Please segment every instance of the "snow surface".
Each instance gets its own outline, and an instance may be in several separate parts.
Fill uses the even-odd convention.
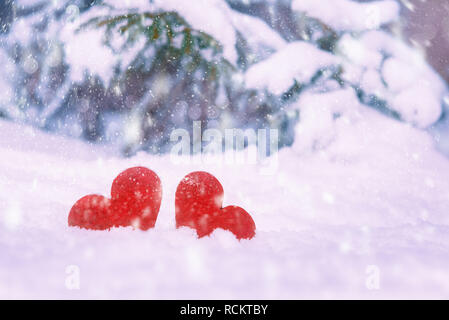
[[[361,117],[360,108],[363,108],[355,94],[351,88],[339,89],[323,93],[316,90],[307,89],[300,97],[298,101],[290,107],[299,110],[301,119],[296,128],[296,135],[295,150],[299,152],[308,153],[325,148],[337,138],[337,127],[342,124],[350,124],[356,121]],[[332,83],[328,83],[329,88]]]
[[[118,158],[105,148],[46,134],[31,128],[0,120],[0,298],[315,298],[447,298],[449,294],[449,161],[435,150],[429,135],[406,124],[391,120],[368,108],[359,108],[359,120],[349,123],[342,120],[335,128],[335,140],[325,149],[306,156],[302,152],[299,133],[293,147],[281,149],[278,155],[278,168],[274,175],[260,175],[260,165],[175,164],[172,157],[141,154],[129,159]],[[108,195],[112,180],[119,172],[133,165],[144,165],[156,171],[163,182],[163,202],[155,228],[146,232],[125,228],[108,231],[90,231],[67,227],[67,217],[70,209],[77,199],[89,193]],[[218,177],[225,189],[224,205],[236,204],[251,213],[258,227],[255,239],[238,242],[229,232],[218,230],[209,238],[197,239],[192,229],[175,229],[174,212],[174,197],[176,186],[183,176],[194,170],[207,170]],[[73,266],[79,268],[80,290],[69,290],[66,283]],[[379,289],[372,291],[367,283],[372,269],[380,271]],[[343,93],[331,97],[336,100]]]

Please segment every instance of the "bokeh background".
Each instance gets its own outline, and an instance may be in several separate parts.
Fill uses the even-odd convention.
[[[50,131],[116,147],[119,154],[130,156],[140,150],[156,153],[164,153],[171,149],[170,134],[176,127],[192,130],[192,121],[202,121],[202,128],[274,128],[280,131],[279,146],[290,146],[294,141],[296,124],[302,121],[305,140],[320,140],[316,127],[304,107],[305,94],[352,88],[357,98],[352,103],[361,103],[391,117],[431,131],[442,150],[446,151],[445,89],[448,78],[448,6],[446,2],[433,0],[343,1],[314,3],[308,0],[233,0],[204,2],[211,13],[208,19],[178,1],[142,1],[56,0],[50,1],[4,0],[0,8],[0,58],[3,68],[1,84],[0,117]],[[315,117],[321,120],[328,117],[338,118],[340,112],[332,111]],[[308,44],[302,48],[291,49],[298,41]],[[332,131],[332,121],[324,120],[329,122],[323,130]],[[321,148],[321,142],[308,141],[310,150],[312,144]],[[418,89],[420,94],[417,100],[413,95]]]

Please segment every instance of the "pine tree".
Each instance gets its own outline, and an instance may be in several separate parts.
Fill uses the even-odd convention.
[[[0,60],[4,65],[13,65],[13,69],[0,83],[14,92],[12,99],[0,101],[0,111],[7,117],[95,141],[115,142],[121,144],[125,155],[139,151],[164,152],[170,148],[170,132],[175,128],[192,129],[192,121],[201,120],[204,128],[276,128],[280,130],[281,146],[292,144],[297,121],[306,149],[323,147],[337,120],[351,116],[358,107],[372,107],[396,119],[409,122],[419,127],[426,127],[437,121],[442,112],[441,103],[446,87],[417,51],[405,44],[398,34],[398,3],[392,0],[361,3],[348,0],[327,0],[259,1],[219,0],[185,2],[181,0],[136,1],[129,4],[116,0],[92,1],[38,1],[30,7],[18,0],[13,3],[14,23],[5,23]],[[418,90],[422,99],[415,99]]]

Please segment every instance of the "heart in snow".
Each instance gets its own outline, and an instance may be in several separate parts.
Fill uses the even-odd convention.
[[[118,175],[113,182],[111,190],[111,200],[100,195],[89,195],[82,198],[76,202],[69,213],[68,222],[69,226],[77,226],[81,228],[96,230],[103,230],[121,226],[133,226],[142,230],[147,230],[154,227],[157,218],[161,203],[162,195],[162,187],[159,177],[151,170],[144,167],[135,167],[126,170]]]
[[[176,217],[176,224],[178,228],[184,226],[190,227],[196,230],[199,237],[210,235],[215,229],[220,228],[231,232],[239,239],[250,239],[254,237],[256,227],[254,222],[250,215],[242,208],[235,206],[222,207],[224,193],[223,188],[219,181],[212,175],[206,172],[192,172],[183,178],[177,188],[175,197]]]

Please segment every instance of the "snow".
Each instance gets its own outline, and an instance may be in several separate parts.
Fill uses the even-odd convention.
[[[116,9],[122,9],[129,10],[133,8],[143,11],[155,10],[176,11],[195,29],[200,30],[219,40],[223,48],[223,55],[229,62],[236,64],[238,57],[236,49],[237,31],[244,35],[252,44],[261,45],[269,48],[278,49],[285,45],[285,40],[265,23],[261,19],[240,13],[232,10],[224,0],[199,0],[186,2],[182,2],[178,0],[156,0],[151,3],[149,1],[141,0],[135,2],[114,0],[108,0],[104,2],[111,5]]]
[[[337,47],[337,54],[342,58],[343,78],[354,86],[359,87],[367,94],[371,94],[388,102],[388,107],[397,112],[403,120],[421,128],[425,128],[435,123],[442,116],[442,102],[447,92],[447,86],[441,78],[426,62],[425,58],[419,51],[408,46],[401,41],[397,41],[390,35],[382,31],[369,31],[357,36],[346,34],[339,40]],[[419,96],[415,92],[420,92]]]
[[[232,12],[232,17],[231,15],[232,22],[236,29],[237,30],[244,35],[247,40],[252,44],[253,43],[278,50],[284,47],[287,43],[278,33],[268,26],[265,22],[258,18],[236,12]]]
[[[309,83],[311,79],[320,69],[324,69],[332,66],[338,63],[338,58],[327,52],[321,50],[309,43],[299,41],[290,43],[266,59],[250,67],[245,74],[245,82],[247,87],[262,90],[267,90],[278,95],[287,91],[296,81],[300,83]]]
[[[106,14],[106,9],[97,6],[85,14],[81,16],[78,7],[74,4],[68,5],[59,22],[51,16],[52,10],[63,9],[67,3],[63,1],[55,1],[43,9],[49,19],[48,31],[40,35],[41,41],[46,42],[49,47],[56,47],[60,46],[64,48],[64,52],[55,57],[56,60],[46,62],[51,66],[56,66],[64,61],[70,66],[68,77],[70,81],[74,83],[83,81],[86,75],[97,75],[107,83],[113,77],[113,66],[117,59],[112,52],[104,43],[104,34],[102,29],[86,28],[80,30],[80,25],[86,22],[96,15],[100,16]],[[18,20],[13,26],[10,35],[6,41],[11,44],[15,41],[26,47],[36,38],[35,29],[35,25],[41,23],[44,18],[39,14],[34,14]],[[30,53],[29,59],[24,60],[29,64],[24,64],[24,70],[31,74],[38,70],[38,63]],[[35,4],[30,1],[25,1],[21,0],[18,5],[27,8]]]
[[[10,103],[13,96],[13,92],[12,87],[8,80],[11,76],[13,68],[13,65],[11,61],[4,52],[0,49],[0,63],[3,67],[2,66],[3,71],[0,77],[0,110],[2,106]]]
[[[223,56],[232,63],[236,63],[238,56],[235,46],[236,40],[236,36],[234,28],[232,26],[229,15],[231,10],[224,0],[199,0],[179,3],[181,2],[178,0],[155,0],[154,2],[156,7],[168,11],[176,11],[185,18],[188,23],[192,25],[193,28],[204,31],[216,39],[218,39],[223,46]]]
[[[446,85],[439,75],[427,64],[421,53],[382,31],[369,31],[359,35],[344,34],[337,44],[336,56],[317,48],[312,44],[299,41],[288,43],[266,59],[251,66],[245,73],[245,81],[246,87],[259,90],[266,90],[276,95],[284,93],[296,82],[305,85],[309,84],[312,78],[316,73],[327,69],[336,70],[342,68],[342,78],[355,88],[360,88],[368,96],[373,95],[387,102],[387,107],[399,114],[402,120],[420,128],[426,128],[438,121],[442,114],[442,102],[447,92]],[[418,98],[415,92],[420,92]]]
[[[336,30],[341,31],[348,31],[355,32],[376,29],[383,25],[399,20],[400,5],[394,0],[375,1],[367,3],[359,3],[349,0],[292,0],[292,9],[306,14],[311,17],[316,18]]]
[[[205,32],[221,42],[223,49],[223,57],[232,63],[236,65],[238,57],[236,49],[237,36],[236,32],[243,34],[253,46],[260,50],[260,47],[276,50],[284,46],[286,42],[280,35],[261,20],[232,10],[224,0],[199,0],[191,2],[181,2],[177,0],[158,0],[151,2],[147,0],[127,1],[108,0],[103,3],[111,7],[97,6],[80,15],[79,8],[72,4],[67,7],[62,23],[54,20],[50,23],[47,40],[61,43],[65,49],[64,54],[65,61],[70,67],[70,81],[75,82],[82,82],[86,74],[99,76],[105,83],[109,83],[113,75],[114,67],[120,60],[125,67],[129,61],[133,60],[143,43],[139,43],[134,49],[124,53],[119,57],[115,56],[110,48],[105,45],[104,30],[100,28],[87,27],[80,30],[80,26],[91,18],[132,11],[142,12],[155,10],[176,11],[194,28]],[[19,20],[13,27],[12,35],[9,41],[15,40],[21,43],[29,43],[33,38],[33,24],[39,23],[40,15],[35,15],[30,18]],[[20,4],[26,7],[32,4],[27,1],[21,1]],[[60,7],[65,3],[59,3]]]
[[[108,84],[114,74],[114,70],[111,66],[111,61],[117,60],[116,59],[112,51],[108,47],[104,45],[103,32],[101,29],[84,30],[75,35],[74,36],[75,29],[69,28],[65,28],[62,36],[65,41],[65,54],[66,62],[71,66],[70,71],[70,77],[72,81],[80,83],[85,79],[86,72],[90,75],[97,75]]]
[[[286,42],[282,38],[277,32],[272,29],[264,22],[261,19],[233,11],[224,0],[199,0],[180,3],[180,0],[155,0],[154,5],[156,8],[168,11],[176,11],[182,16],[196,29],[207,33],[216,39],[219,39],[220,43],[223,47],[223,56],[230,62],[236,64],[238,57],[236,46],[237,36],[236,31],[240,32],[252,44],[263,45],[269,48],[278,49],[284,46]]]
[[[334,141],[337,133],[335,128],[341,123],[351,124],[360,117],[360,112],[359,108],[362,107],[357,98],[354,92],[350,87],[345,89],[339,89],[327,92],[314,92],[314,90],[308,90],[301,95],[299,100],[289,108],[298,109],[301,119],[296,128],[295,150],[297,152],[301,151],[305,153],[311,152],[325,148]]]
[[[399,20],[399,7],[396,1],[388,0],[363,3],[346,0],[292,0],[292,9],[318,19],[336,30],[340,37],[334,55],[304,41],[287,42],[263,20],[232,10],[225,0],[182,1],[178,0],[104,0],[110,7],[95,6],[81,15],[79,8],[67,1],[54,1],[40,13],[22,18],[14,24],[0,51],[0,63],[3,67],[0,79],[0,111],[11,118],[40,125],[53,114],[74,83],[83,81],[87,72],[109,82],[118,63],[124,69],[143,46],[144,42],[120,56],[104,45],[103,30],[89,29],[78,31],[78,27],[92,17],[153,10],[176,10],[195,28],[211,35],[223,44],[224,58],[237,64],[237,34],[243,35],[254,57],[246,67],[232,76],[236,87],[244,86],[278,95],[286,92],[296,81],[304,86],[301,94],[282,106],[286,114],[299,114],[294,144],[281,150],[263,163],[255,164],[249,160],[232,164],[227,162],[233,155],[189,159],[167,154],[158,156],[142,153],[130,158],[120,158],[116,153],[121,144],[93,145],[45,133],[29,127],[0,120],[0,298],[171,298],[232,299],[309,298],[445,298],[449,293],[449,214],[449,160],[438,152],[430,135],[416,128],[427,128],[442,116],[442,103],[447,95],[446,84],[426,62],[422,53],[386,32],[375,29]],[[104,231],[91,231],[68,227],[67,218],[71,207],[80,197],[93,193],[109,196],[112,180],[123,170],[136,165],[150,167],[160,176],[163,186],[163,202],[155,228],[145,232],[128,227]],[[186,174],[198,170],[210,171],[221,181],[225,190],[224,205],[239,205],[251,214],[257,224],[257,236],[251,240],[237,241],[231,233],[219,229],[209,237],[198,239],[192,229],[175,229],[174,195],[177,185]],[[27,108],[22,91],[12,88],[20,70],[29,75],[64,63],[71,67],[66,82],[51,94],[56,99],[46,104],[39,117],[33,107]],[[118,114],[106,114],[106,140],[111,142],[123,127],[123,141],[136,146],[142,138],[139,106],[123,120]],[[396,111],[404,122],[395,121],[364,105],[356,93],[385,100],[388,108]],[[195,120],[199,109],[183,101],[176,104],[175,123],[182,124],[186,112]],[[441,149],[449,149],[446,139],[449,125],[446,117],[433,128]],[[167,96],[169,79],[162,75],[152,82],[151,95]],[[5,50],[16,45],[25,47],[16,68]],[[42,59],[29,49],[32,43],[48,43],[48,54]],[[35,27],[45,16],[50,18],[49,29],[37,36]],[[326,78],[328,69],[340,71],[345,84]],[[79,123],[71,121],[65,130],[79,136],[82,132]],[[226,105],[225,93],[221,87],[216,105]],[[17,6],[35,6],[35,1],[19,0]],[[64,9],[61,19],[54,19],[54,9]],[[38,82],[39,90],[49,91],[48,82]],[[224,129],[233,121],[230,115],[222,119]],[[243,157],[256,147],[251,146],[238,155]],[[275,1],[264,1],[274,8]],[[314,78],[320,71],[324,77]]]
[[[115,157],[111,150],[48,134],[8,122],[0,121],[0,254],[0,298],[262,298],[445,298],[449,293],[448,261],[449,237],[449,161],[435,150],[429,135],[406,124],[389,119],[370,109],[353,107],[358,113],[354,121],[335,122],[335,140],[323,150],[304,155],[298,135],[294,146],[279,151],[277,171],[272,175],[261,175],[259,165],[243,164],[236,165],[173,162],[172,157],[142,154],[126,159]],[[102,232],[67,227],[68,212],[77,199],[89,193],[97,193],[108,196],[112,180],[120,171],[135,165],[144,165],[156,171],[163,183],[163,202],[155,228],[146,232],[125,228]],[[255,239],[238,242],[229,232],[218,230],[210,237],[197,239],[192,229],[175,229],[174,212],[174,196],[177,184],[183,176],[194,170],[206,170],[218,177],[225,189],[224,205],[240,205],[252,215],[258,226]],[[351,99],[348,91],[337,91],[323,100],[331,110],[347,114],[337,101]],[[370,282],[373,270],[379,273],[379,288]],[[79,275],[79,291],[73,278]]]

